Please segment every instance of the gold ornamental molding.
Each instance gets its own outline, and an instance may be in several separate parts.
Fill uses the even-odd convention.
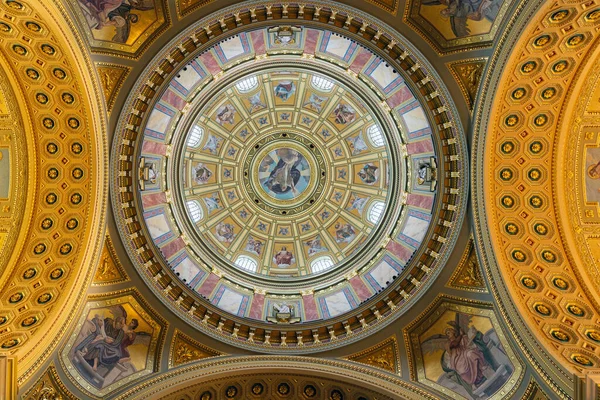
[[[95,63],[103,90],[104,96],[107,106],[107,112],[111,112],[119,92],[131,69],[130,67],[108,63],[97,62]]]
[[[492,282],[490,288],[513,335],[544,380],[558,392],[571,393],[573,386],[573,373],[597,370],[600,366],[600,349],[595,339],[600,338],[594,326],[599,317],[597,293],[586,279],[585,264],[573,257],[576,253],[570,243],[572,235],[565,226],[563,213],[570,207],[569,197],[576,195],[576,189],[564,189],[558,180],[564,170],[559,159],[569,158],[564,141],[576,142],[575,124],[568,122],[574,106],[583,96],[577,83],[593,86],[593,82],[586,82],[584,72],[597,57],[597,30],[600,23],[600,8],[596,2],[535,2],[525,6],[523,18],[530,22],[521,30],[508,31],[501,41],[506,45],[490,58],[491,65],[482,90],[494,92],[494,97],[481,96],[475,118],[472,186],[475,208],[475,234],[483,265]],[[581,180],[588,171],[581,165],[576,178]],[[576,184],[575,176],[570,176],[570,184]]]
[[[30,187],[27,193],[27,209],[12,256],[0,279],[0,350],[19,359],[18,371],[20,384],[32,374],[54,350],[84,298],[100,254],[107,198],[106,115],[101,98],[101,90],[82,40],[61,5],[51,1],[45,2],[6,0],[0,3],[2,39],[0,43],[0,61],[4,73],[8,75],[19,104],[26,131],[28,153],[27,170]]]
[[[482,57],[480,58],[474,58],[451,62],[446,64],[451,73],[459,86],[467,104],[469,110],[473,110],[474,105],[479,86],[488,58],[486,57]]]
[[[94,276],[92,286],[101,286],[112,285],[129,281],[129,279],[116,253],[110,237],[107,234],[105,240],[100,262]]]
[[[345,359],[383,369],[392,373],[400,374],[400,361],[398,345],[395,334],[389,338],[376,345],[357,353],[345,357]]]
[[[487,293],[487,290],[483,273],[479,265],[474,245],[473,238],[471,238],[468,243],[464,253],[456,269],[446,285],[448,287],[463,290],[476,292]]]
[[[29,400],[74,400],[78,398],[68,390],[59,377],[55,366],[52,362],[44,373],[35,383],[23,396],[24,399]]]
[[[169,368],[177,367],[181,365],[191,363],[199,360],[227,355],[204,345],[176,329],[172,340],[169,355]]]
[[[396,399],[438,399],[428,392],[389,373],[348,361],[323,359],[309,357],[289,356],[241,356],[239,357],[225,357],[214,359],[209,359],[175,369],[152,378],[119,395],[116,399],[120,400],[131,399],[156,399],[202,383],[226,377],[272,374],[299,375],[318,377],[325,379],[331,379],[357,386]],[[209,397],[213,399],[227,398],[223,397]]]

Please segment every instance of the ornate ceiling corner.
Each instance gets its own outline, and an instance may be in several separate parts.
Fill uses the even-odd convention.
[[[95,286],[103,286],[121,283],[129,281],[129,278],[126,273],[115,252],[110,236],[107,235],[105,241],[101,256],[101,260],[97,270],[96,271],[92,285]]]
[[[95,398],[103,398],[121,387],[159,370],[162,351],[169,323],[147,303],[136,288],[131,288],[106,294],[89,296],[81,314],[77,316],[77,322],[60,354],[60,362],[68,377],[79,389]]]
[[[522,400],[549,400],[549,397],[542,390],[537,382],[533,379],[531,379],[521,399]]]
[[[441,295],[419,316],[404,329],[404,336],[410,370],[410,379],[426,386],[439,393],[445,398],[463,398],[467,399],[485,396],[489,399],[498,399],[510,398],[518,388],[524,372],[523,365],[511,347],[491,303],[476,301]],[[476,366],[474,370],[463,363]]]
[[[101,2],[98,9],[93,3],[80,1],[68,2],[71,10],[75,15],[78,22],[79,31],[85,35],[91,49],[92,53],[112,55],[121,57],[138,59],[149,46],[156,39],[171,26],[167,0],[124,2],[116,7],[113,2]]]
[[[227,355],[215,350],[200,343],[176,329],[174,335],[170,348],[169,359],[169,368],[171,368],[203,359]]]
[[[451,2],[440,0],[408,0],[405,6],[404,21],[413,29],[441,55],[456,52],[472,50],[477,48],[490,47],[506,13],[511,5],[512,0],[505,0],[475,1],[463,7],[455,5],[459,2]],[[468,7],[472,7],[469,11]]]
[[[344,359],[364,364],[383,369],[392,373],[400,374],[400,362],[398,344],[395,334],[387,339],[378,344],[360,352],[344,357]]]
[[[56,368],[52,362],[43,374],[36,382],[22,397],[23,399],[28,400],[75,400],[79,398],[70,392],[62,382],[59,377]]]
[[[108,113],[110,113],[119,92],[131,69],[132,68],[115,64],[99,62],[95,63],[102,86]]]
[[[399,0],[364,0],[367,2],[375,5],[381,8],[387,12],[395,16],[397,14],[399,6]]]
[[[181,19],[192,12],[216,0],[176,0],[176,9],[178,18]]]
[[[468,243],[467,247],[460,261],[458,266],[449,280],[446,286],[452,288],[469,291],[488,293],[483,272],[480,268],[475,249],[473,238],[471,238]]]
[[[446,65],[457,82],[466,101],[469,109],[472,111],[483,72],[487,63],[488,57],[483,57],[481,58],[474,58],[447,63]]]

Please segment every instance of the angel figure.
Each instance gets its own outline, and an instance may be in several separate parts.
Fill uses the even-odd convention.
[[[492,340],[493,336],[497,338],[493,329],[485,335],[472,325],[472,316],[457,311],[454,320],[448,321],[448,325],[443,334],[435,334],[424,340],[421,345],[422,350],[424,354],[432,353],[438,351],[443,351],[441,359],[442,368],[445,373],[437,382],[449,387],[457,384],[458,391],[474,399],[487,398],[485,389],[493,388],[498,389],[508,378],[508,365],[504,365],[504,362],[509,363],[502,349]]]
[[[118,43],[126,43],[130,34],[131,24],[137,23],[140,15],[132,13],[133,10],[145,11],[155,9],[154,0],[79,0],[81,4],[89,26],[94,29],[99,30],[107,26],[115,26],[116,32],[111,41]]]
[[[498,15],[503,0],[423,0],[421,4],[426,5],[444,5],[447,7],[439,12],[442,16],[450,19],[451,28],[453,32],[458,38],[468,36],[472,33],[467,25],[468,20],[479,21],[486,19],[493,23]]]

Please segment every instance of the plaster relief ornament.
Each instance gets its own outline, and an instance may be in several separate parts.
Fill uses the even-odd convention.
[[[279,98],[283,101],[285,102],[286,101],[295,93],[296,89],[296,85],[291,81],[281,81],[283,82],[279,82],[277,86],[275,87],[274,92],[275,96]]]
[[[227,104],[222,106],[217,109],[215,120],[223,127],[226,123],[231,125],[235,123],[235,118],[236,110],[231,104]]]
[[[268,32],[275,35],[274,42],[276,45],[285,46],[295,44],[297,40],[296,35],[297,33],[302,31],[302,27],[288,26],[282,26],[280,27],[274,27],[269,29]]]
[[[322,109],[322,104],[329,98],[319,96],[313,93],[312,92],[309,98],[303,105],[303,107],[305,107],[317,112],[320,113]]]
[[[156,184],[158,175],[156,162],[147,162],[143,156],[140,160],[139,181],[140,189],[145,190],[146,185],[149,184],[153,185]]]
[[[437,383],[469,399],[487,399],[506,383],[513,371],[513,367],[502,345],[494,328],[489,328],[483,333],[473,321],[473,316],[456,311],[454,320],[447,321],[447,326],[444,330],[444,334],[435,334],[425,339],[421,344],[423,355],[442,351],[440,362],[443,372],[437,380]]]
[[[437,184],[437,180],[436,176],[437,172],[437,164],[435,158],[431,157],[429,161],[419,161],[417,172],[417,183],[420,185],[428,185],[430,191],[434,191]]]
[[[291,324],[300,322],[301,318],[295,316],[295,307],[292,305],[274,303],[273,305],[272,316],[267,316],[267,321],[275,323],[280,323]]]
[[[368,185],[373,185],[379,180],[380,172],[379,167],[371,163],[367,163],[358,173],[358,175],[362,182]]]
[[[291,266],[295,264],[296,260],[292,252],[288,251],[286,246],[282,246],[280,250],[275,255],[273,258],[273,262],[277,267],[282,268],[286,268]]]
[[[201,163],[200,163],[193,169],[194,175],[194,181],[198,184],[206,184],[209,180],[212,177],[213,173],[205,164]]]
[[[356,112],[353,107],[347,104],[342,103],[338,104],[333,112],[333,116],[335,119],[335,123],[343,125],[348,124],[353,122],[356,118]]]

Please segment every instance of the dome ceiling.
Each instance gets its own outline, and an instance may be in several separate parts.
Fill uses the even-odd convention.
[[[245,333],[244,346],[270,345],[270,325],[278,325],[277,342],[296,342],[324,345],[312,330],[297,335],[297,324],[317,327],[326,320],[345,321],[393,288],[396,300],[386,299],[387,312],[403,308],[410,293],[422,288],[435,262],[441,262],[455,233],[443,219],[461,218],[461,213],[438,220],[443,201],[462,202],[459,192],[449,188],[453,197],[441,198],[438,190],[446,184],[461,185],[458,175],[444,185],[439,179],[445,168],[460,168],[460,156],[452,157],[454,164],[438,165],[440,147],[450,146],[434,134],[428,114],[435,103],[426,104],[407,77],[415,73],[393,65],[387,55],[352,37],[327,29],[297,25],[272,25],[225,36],[218,43],[189,52],[188,57],[153,88],[152,108],[116,132],[135,140],[136,154],[131,163],[115,165],[121,176],[136,176],[133,205],[143,213],[138,238],[131,241],[130,212],[118,205],[118,220],[132,256],[144,276],[154,276],[154,284],[164,278],[180,291],[180,299],[172,304],[195,325],[215,335]],[[148,271],[149,257],[160,266],[161,273]],[[159,56],[149,70],[166,68]],[[123,193],[122,179],[115,179],[115,193]],[[436,254],[423,264],[415,254]],[[451,152],[460,151],[462,145],[453,139]],[[364,327],[367,323],[363,316],[352,323]],[[434,235],[432,221],[444,226]],[[216,328],[233,322],[229,331],[211,329]],[[136,138],[130,135],[132,128],[144,133]],[[292,332],[279,333],[286,324]],[[441,234],[449,240],[432,240]],[[114,151],[130,151],[118,145]],[[254,334],[262,335],[256,344]]]
[[[187,218],[193,229],[182,228],[189,239],[194,238],[205,250],[245,271],[293,282],[293,278],[317,274],[344,264],[358,268],[360,254],[365,254],[373,232],[383,221],[391,181],[397,181],[393,175],[406,170],[403,164],[391,166],[385,138],[378,117],[357,94],[330,78],[318,75],[289,60],[289,67],[261,68],[254,74],[243,76],[214,95],[200,96],[211,100],[190,117],[192,124],[176,152],[184,153],[176,166],[166,166],[178,198],[185,202]],[[277,65],[286,63],[283,58]],[[394,131],[398,142],[399,133]]]

